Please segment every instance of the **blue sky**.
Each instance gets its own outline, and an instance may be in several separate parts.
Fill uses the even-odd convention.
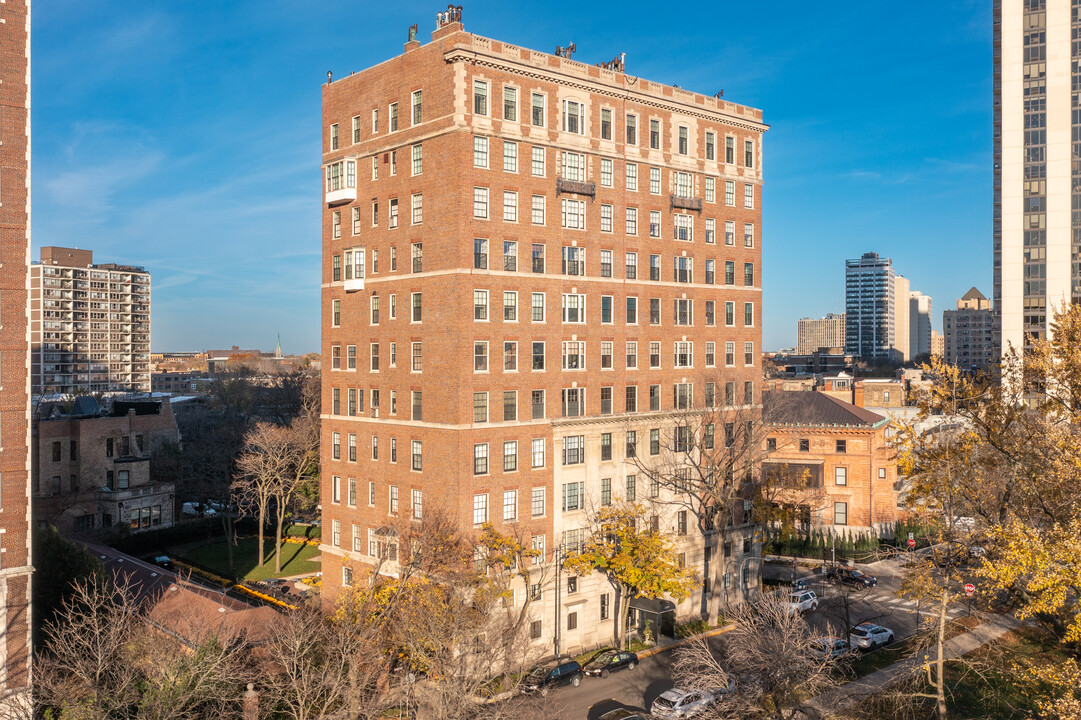
[[[239,346],[272,349],[279,330],[285,352],[316,351],[319,347],[320,171],[320,87],[330,69],[340,76],[400,53],[409,24],[419,23],[421,41],[428,41],[440,3],[296,2],[83,2],[56,0],[35,5],[33,21],[33,248],[51,244],[92,248],[96,261],[144,265],[153,275],[152,346],[155,351]],[[626,51],[628,73],[711,94],[723,87],[726,98],[763,109],[767,124],[763,209],[764,345],[767,350],[794,345],[796,319],[843,310],[843,260],[871,250],[893,258],[896,270],[934,300],[935,328],[941,328],[941,313],[972,285],[991,295],[991,9],[985,1],[848,4],[833,14],[816,2],[683,3],[658,13],[656,3],[581,3],[565,6],[483,1],[464,5],[466,30],[543,51],[575,41],[578,60],[593,63]]]

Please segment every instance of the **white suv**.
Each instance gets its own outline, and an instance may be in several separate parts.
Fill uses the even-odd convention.
[[[815,591],[800,591],[791,593],[786,601],[789,614],[803,613],[817,610],[818,606],[818,599]]]
[[[894,639],[894,632],[887,628],[870,623],[862,623],[851,630],[849,641],[852,648],[857,649],[869,650],[892,643]]]

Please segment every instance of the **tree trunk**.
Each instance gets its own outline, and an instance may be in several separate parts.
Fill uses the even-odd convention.
[[[944,663],[944,652],[947,606],[949,596],[949,592],[944,588],[939,613],[939,624],[937,644],[936,679],[937,717],[941,720],[947,720],[947,710],[945,694]]]
[[[264,504],[260,504],[258,522],[258,561],[259,567],[262,567],[265,561],[264,542],[264,529],[266,509]]]
[[[279,499],[277,515],[276,538],[275,536],[276,546],[275,553],[276,563],[275,570],[276,574],[281,574],[281,559],[283,544],[283,527],[285,511],[283,502]]]
[[[223,525],[224,537],[226,545],[228,569],[229,575],[232,580],[236,581],[232,543],[233,541],[231,529],[232,523],[228,503],[223,518]]]
[[[725,559],[723,554],[724,546],[724,532],[716,532],[712,537],[716,544],[711,551],[709,572],[711,579],[710,585],[711,595],[709,599],[707,621],[712,625],[718,623],[723,591],[723,578]],[[705,537],[705,541],[708,545],[711,541],[711,537]]]
[[[627,620],[630,608],[629,604],[630,598],[626,587],[618,588],[617,596],[620,602],[619,621],[615,630],[615,646],[621,650],[626,650]]]

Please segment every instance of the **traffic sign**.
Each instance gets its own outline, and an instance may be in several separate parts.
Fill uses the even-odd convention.
[[[964,586],[964,590],[967,596],[971,596],[975,593],[975,585],[967,582]]]
[[[914,539],[910,537],[907,542],[908,547],[910,548],[914,548],[916,544],[916,543]]]
[[[912,541],[913,539],[914,541],[914,532],[909,532],[908,535],[908,540]]]

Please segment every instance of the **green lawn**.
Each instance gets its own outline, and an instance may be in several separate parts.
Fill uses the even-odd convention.
[[[319,548],[314,546],[285,543],[282,549],[282,573],[275,573],[275,545],[272,538],[265,538],[265,562],[263,566],[258,565],[258,544],[257,537],[238,538],[237,545],[233,547],[234,565],[238,579],[256,580],[305,574],[313,574],[320,571]],[[229,577],[226,542],[220,540],[195,546],[189,545],[170,548],[170,553],[181,560],[185,559],[225,577]]]

